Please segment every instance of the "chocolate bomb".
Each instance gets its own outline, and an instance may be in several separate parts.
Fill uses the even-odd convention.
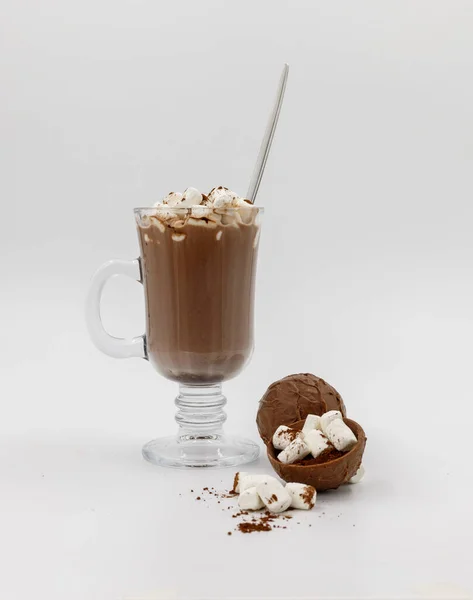
[[[271,443],[272,437],[277,428],[281,425],[291,426],[295,423],[306,418],[308,414],[321,415],[330,410],[339,410],[345,417],[346,409],[342,397],[335,389],[322,379],[310,373],[290,375],[271,384],[260,401],[256,419],[259,433],[265,444]]]

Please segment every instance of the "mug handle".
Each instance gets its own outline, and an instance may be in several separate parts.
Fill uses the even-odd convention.
[[[86,321],[90,336],[96,347],[104,353],[115,358],[121,358],[138,357],[147,359],[146,342],[146,337],[143,335],[129,339],[115,337],[109,334],[103,326],[100,311],[100,304],[104,286],[110,278],[119,275],[125,275],[143,284],[141,270],[140,259],[130,260],[109,260],[100,267],[92,278],[86,302]]]

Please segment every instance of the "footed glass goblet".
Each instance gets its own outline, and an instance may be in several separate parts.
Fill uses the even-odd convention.
[[[254,344],[254,302],[257,255],[263,209],[249,205],[244,207],[200,210],[194,208],[171,208],[167,206],[134,209],[141,251],[139,258],[130,261],[113,260],[103,264],[92,279],[87,301],[87,323],[92,340],[100,350],[116,358],[140,357],[148,360],[161,375],[179,384],[179,393],[176,398],[178,431],[175,435],[149,441],[143,448],[143,457],[154,464],[175,467],[212,467],[235,466],[257,459],[260,447],[249,439],[226,435],[222,427],[227,417],[224,408],[227,401],[222,392],[222,383],[238,375],[250,359]],[[109,278],[116,275],[125,275],[143,283],[146,303],[146,334],[130,339],[113,338],[103,327],[100,315],[100,301],[103,288]]]

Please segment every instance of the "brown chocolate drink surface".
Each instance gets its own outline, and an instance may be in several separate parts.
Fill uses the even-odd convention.
[[[148,357],[158,371],[171,380],[193,385],[217,383],[237,375],[249,358],[253,348],[253,313],[255,276],[259,229],[255,221],[258,209],[252,207],[245,210],[245,219],[237,209],[212,212],[210,218],[193,218],[191,209],[170,210],[171,217],[162,218],[159,209],[149,209],[146,215],[137,216],[138,229],[141,251],[141,266],[145,292],[147,321],[146,325]]]

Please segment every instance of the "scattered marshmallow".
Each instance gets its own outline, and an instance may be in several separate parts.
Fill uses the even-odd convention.
[[[352,484],[356,484],[360,482],[363,478],[365,474],[365,470],[362,464],[359,468],[357,471],[354,476],[349,479],[348,483]]]
[[[350,428],[340,419],[335,419],[326,427],[325,432],[329,440],[338,451],[347,451],[357,444],[357,438]]]
[[[289,493],[291,497],[291,507],[296,509],[309,510],[314,507],[316,499],[316,489],[312,486],[300,483],[287,483],[285,488]]]
[[[259,483],[255,489],[266,507],[270,512],[277,513],[285,511],[291,504],[291,496],[284,486],[278,481],[272,477],[272,480]]]
[[[243,510],[259,510],[265,506],[263,501],[257,492],[257,487],[250,487],[242,492],[239,497],[238,502],[239,507]]]
[[[304,442],[308,447],[312,456],[316,458],[331,446],[327,438],[319,429],[314,429],[307,433],[304,438]]]
[[[238,507],[242,510],[259,510],[265,507],[270,511],[274,513],[282,513],[290,507],[305,510],[309,510],[314,507],[316,500],[316,490],[312,486],[299,483],[289,483],[284,486],[281,482],[274,477],[264,474],[250,474],[246,472],[239,472],[235,474],[233,486],[234,491],[239,491]],[[244,490],[245,484],[254,483]]]
[[[272,441],[274,448],[280,450],[284,450],[292,441],[298,437],[304,438],[302,432],[296,430],[284,425],[280,425],[273,435]]]
[[[302,438],[298,437],[292,441],[282,452],[278,454],[278,460],[283,463],[287,464],[291,464],[300,460],[306,457],[310,453],[310,449],[305,443]]]
[[[315,429],[321,429],[321,417],[317,415],[309,414],[306,418],[304,425],[302,429],[302,433],[305,434]]]
[[[250,474],[247,472],[237,472],[234,477],[233,490],[238,493],[241,493],[241,488],[240,490],[242,480]]]
[[[321,416],[320,424],[320,428],[325,434],[327,428],[330,423],[337,419],[339,419],[343,420],[343,417],[341,412],[336,410],[332,410],[325,413]]]
[[[249,474],[242,478],[239,485],[239,489],[240,493],[251,487],[255,487],[260,483],[274,481],[278,481],[274,477],[264,474],[256,475],[258,474]]]

